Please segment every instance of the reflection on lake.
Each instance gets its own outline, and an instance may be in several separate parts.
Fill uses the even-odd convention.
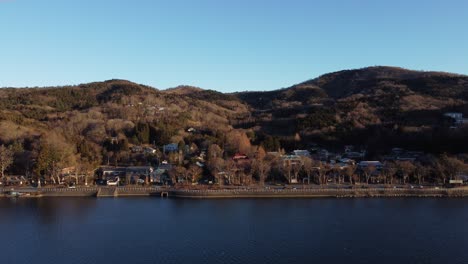
[[[45,198],[35,199],[0,200],[0,224],[2,256],[2,263],[156,263],[373,263],[468,263],[468,214],[467,199],[251,199],[229,200],[192,200],[149,198],[100,199],[92,198]]]

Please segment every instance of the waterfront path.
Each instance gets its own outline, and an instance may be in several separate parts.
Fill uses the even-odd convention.
[[[422,189],[418,188],[319,188],[315,187],[311,188],[237,188],[215,189],[192,188],[182,189],[178,188],[152,187],[125,186],[121,187],[96,186],[89,187],[64,188],[50,187],[37,188],[27,187],[6,187],[0,188],[0,193],[5,196],[12,191],[32,197],[81,197],[85,196],[104,197],[152,196],[179,198],[271,198],[318,197],[334,197],[338,198],[351,197],[468,197],[468,188],[426,188]]]
[[[196,198],[257,198],[292,197],[335,197],[339,198],[344,197],[461,197],[468,196],[468,189],[464,188],[456,188],[450,189],[442,188],[422,189],[400,188],[367,188],[363,189],[357,188],[313,188],[279,189],[232,189],[210,190],[175,190],[170,193],[175,197]]]

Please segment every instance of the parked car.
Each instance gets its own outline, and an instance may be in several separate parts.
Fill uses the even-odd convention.
[[[5,185],[6,186],[15,186],[22,185],[27,183],[27,180],[23,177],[25,176],[6,176],[4,182],[1,183]]]
[[[140,178],[140,179],[137,180],[137,184],[142,185],[146,184],[145,183],[145,180]]]
[[[108,186],[118,186],[120,181],[120,178],[118,177],[115,178],[111,180],[108,180],[107,183]]]

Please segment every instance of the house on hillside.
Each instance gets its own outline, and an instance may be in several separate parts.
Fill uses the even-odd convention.
[[[10,176],[6,176],[0,181],[0,185],[8,185],[6,186],[13,185],[22,185],[27,183],[27,181],[25,177],[21,175],[18,176],[14,175],[8,175]]]
[[[247,160],[249,159],[247,155],[242,153],[236,153],[233,157],[232,159],[235,161],[243,160]]]
[[[343,155],[347,158],[352,159],[358,159],[356,160],[363,159],[365,156],[365,152],[359,152],[351,151],[346,153]]]
[[[104,180],[113,179],[116,177],[125,177],[126,172],[126,168],[124,167],[115,167],[103,166],[98,169],[97,172],[99,178]]]
[[[274,152],[267,152],[267,156],[268,155],[276,157],[280,157],[281,155],[281,153],[277,151],[272,151]]]
[[[157,153],[157,150],[153,148],[149,147],[145,147],[144,149],[144,153],[147,154],[153,154]]]
[[[293,153],[294,155],[302,157],[310,157],[311,155],[309,151],[307,150],[294,150]]]
[[[331,154],[327,151],[329,150],[324,149],[322,149],[318,151],[317,154],[319,159],[322,160],[328,160],[328,159],[330,155]]]
[[[147,183],[150,179],[150,178],[154,171],[154,168],[150,166],[132,166],[126,168],[125,179],[126,179],[126,183],[130,184],[134,184],[138,182],[138,180],[143,180]]]
[[[166,161],[166,162],[161,163],[152,174],[151,177],[150,181],[153,183],[162,184],[166,184],[170,183],[169,171],[174,167]]]
[[[131,149],[132,152],[135,153],[139,153],[143,151],[143,148],[140,146],[133,146]]]
[[[251,164],[251,161],[247,155],[242,153],[236,153],[232,158],[232,160],[236,163],[238,167],[246,168],[247,167]]]
[[[355,165],[355,160],[347,158],[340,158],[342,159],[338,159],[337,162],[337,163],[342,164],[351,165]]]
[[[178,150],[178,144],[176,143],[171,143],[163,146],[163,151],[164,153],[171,152],[177,152]]]
[[[443,115],[451,118],[454,119],[454,120],[456,124],[461,123],[463,123],[463,115],[462,113],[454,112],[448,112]]]
[[[280,158],[282,158],[283,163],[298,164],[302,164],[302,160],[300,156],[296,155],[284,155]]]
[[[465,124],[468,124],[468,119],[464,118],[463,119],[463,114],[458,112],[447,112],[449,113],[445,113],[444,116],[452,118],[454,123],[453,122],[454,128],[459,127]]]
[[[383,164],[379,161],[360,161],[358,164],[358,168],[362,169],[370,167],[373,167],[379,170],[383,168]]]

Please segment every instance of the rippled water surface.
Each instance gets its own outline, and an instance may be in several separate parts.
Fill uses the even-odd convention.
[[[49,199],[0,200],[0,263],[74,263],[78,264],[95,263],[280,263],[468,263],[468,199],[286,199],[186,200],[151,198],[117,199],[75,198],[58,199]]]

